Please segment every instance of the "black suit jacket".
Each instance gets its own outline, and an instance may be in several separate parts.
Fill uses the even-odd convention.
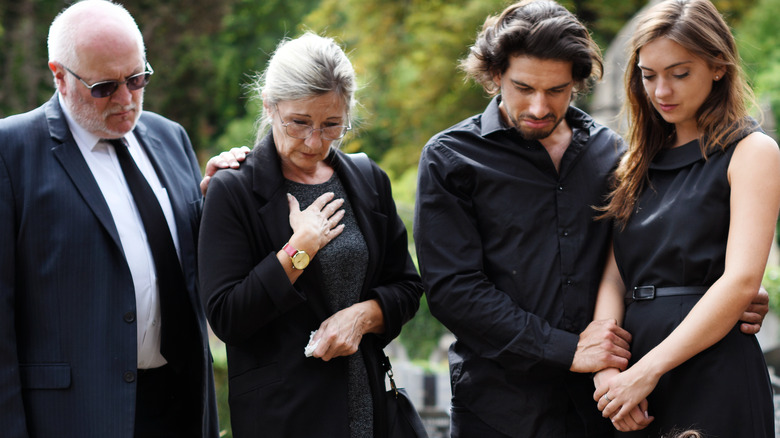
[[[227,343],[232,433],[237,437],[276,437],[349,436],[347,413],[347,359],[340,357],[327,362],[314,358],[305,358],[303,350],[311,334],[330,314],[321,290],[322,273],[316,256],[293,286],[275,255],[292,235],[285,185],[273,139],[270,134],[250,154],[239,170],[219,171],[210,184],[202,221],[199,251],[201,289],[209,320],[215,333]],[[369,251],[368,268],[359,301],[377,298],[383,310],[386,332],[381,336],[367,335],[362,338],[361,349],[368,368],[374,403],[376,438],[385,435],[384,400],[380,395],[384,390],[384,377],[378,362],[380,349],[400,333],[402,327],[416,312],[422,291],[421,281],[409,255],[406,229],[397,214],[387,176],[375,163],[371,165],[372,180],[367,180],[354,163],[340,151],[334,151],[329,159],[346,191]]]
[[[55,95],[49,102],[30,112],[0,120],[0,314],[0,428],[3,437],[133,437],[134,424],[137,352],[134,287],[114,222],[104,198],[72,136]],[[189,139],[181,126],[158,115],[144,111],[134,131],[167,190],[175,215],[189,300],[181,306],[192,306],[198,319],[198,330],[191,333],[199,347],[187,350],[192,393],[195,402],[192,425],[181,425],[202,432],[199,436],[215,437],[218,429],[211,363],[204,313],[196,291],[196,245],[201,199],[199,188],[200,172]]]

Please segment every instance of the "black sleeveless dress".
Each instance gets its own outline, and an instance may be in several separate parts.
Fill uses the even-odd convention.
[[[737,144],[713,153],[704,161],[698,140],[679,147],[661,151],[652,162],[649,173],[651,186],[645,189],[625,230],[614,234],[615,257],[628,293],[636,286],[674,287],[679,286],[710,286],[723,274],[730,215],[730,189],[726,171]],[[630,433],[616,433],[621,437],[662,437],[674,431],[697,429],[706,437],[760,437],[775,438],[772,394],[766,364],[755,336],[744,335],[736,325],[724,339],[664,375],[648,399],[649,413],[656,418],[646,430]],[[633,336],[632,365],[669,335],[685,317],[701,295],[657,297],[652,300],[634,301],[627,304],[624,326]],[[755,124],[742,138],[758,128]]]

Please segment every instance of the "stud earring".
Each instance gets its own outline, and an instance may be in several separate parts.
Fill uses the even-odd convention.
[[[715,77],[715,80],[719,80],[720,78],[719,74],[718,76],[717,74]]]

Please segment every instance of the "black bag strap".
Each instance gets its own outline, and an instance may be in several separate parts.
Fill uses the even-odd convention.
[[[374,184],[374,178],[370,160],[366,153],[360,152],[354,153],[346,154],[358,168],[363,175],[367,179],[369,183]],[[396,398],[399,396],[398,389],[394,380],[394,375],[392,370],[392,366],[388,357],[381,348],[379,350],[379,354],[381,366],[385,372],[389,379],[391,387]]]
[[[399,392],[393,377],[394,375],[392,370],[392,366],[389,359],[387,355],[382,352],[383,359],[382,362],[382,366],[385,372],[389,379],[391,387],[393,391],[396,398],[398,397]]]
[[[370,160],[366,153],[360,152],[354,153],[346,154],[359,169],[366,179],[373,185],[374,183],[374,179]]]

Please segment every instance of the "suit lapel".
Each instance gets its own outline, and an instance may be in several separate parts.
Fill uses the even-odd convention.
[[[178,196],[182,193],[182,179],[172,174],[173,167],[160,164],[170,158],[165,150],[162,141],[149,130],[140,118],[134,130],[137,140],[148,156],[162,185],[166,190],[174,212],[174,216],[176,221],[177,229],[186,226],[186,221],[182,220],[186,215],[187,210],[186,201],[182,196]]]
[[[133,131],[139,143],[146,153],[162,185],[166,190],[173,212],[178,239],[181,264],[191,301],[196,306],[199,299],[196,295],[197,288],[195,283],[196,278],[194,253],[198,252],[192,237],[194,232],[190,217],[191,213],[188,204],[187,189],[183,184],[191,183],[191,173],[181,174],[176,173],[180,167],[168,164],[172,156],[166,148],[171,147],[178,147],[178,145],[167,145],[151,130],[147,128],[142,115]]]
[[[55,145],[52,149],[53,154],[68,175],[86,203],[116,245],[121,250],[122,246],[119,237],[112,215],[103,195],[91,171],[71,134],[58,100],[58,93],[46,104],[45,111],[50,133]]]

